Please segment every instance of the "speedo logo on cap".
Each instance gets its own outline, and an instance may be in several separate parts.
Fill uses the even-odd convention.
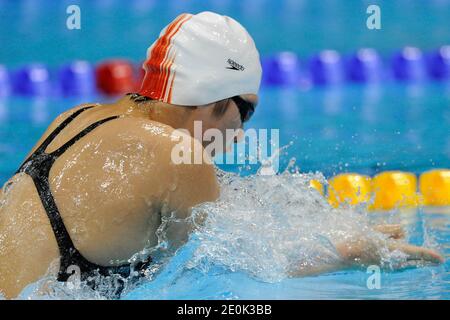
[[[233,60],[229,58],[227,61],[229,65],[230,66],[225,68],[228,69],[241,71],[244,71],[245,69],[245,67],[244,66],[239,64]]]

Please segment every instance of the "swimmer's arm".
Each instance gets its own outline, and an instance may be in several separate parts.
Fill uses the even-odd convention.
[[[393,239],[402,239],[405,237],[405,233],[403,227],[399,224],[383,224],[381,225],[376,225],[371,228],[376,231],[382,233]]]
[[[160,167],[160,181],[164,179],[164,183],[167,195],[163,197],[165,200],[163,206],[162,219],[172,216],[180,220],[180,223],[172,223],[171,227],[167,229],[166,236],[175,247],[179,247],[186,242],[194,227],[191,219],[192,208],[202,203],[215,201],[219,196],[219,187],[214,166],[206,162],[199,164],[173,164],[171,157],[172,149],[174,145],[173,141],[167,142],[159,144],[159,149],[158,156],[163,158],[161,162],[166,164]],[[201,224],[206,216],[200,217],[196,216],[195,225]],[[203,150],[201,146],[197,146],[199,150]],[[196,140],[191,143],[198,143]],[[189,137],[186,139],[193,139]]]
[[[179,174],[179,183],[177,189],[173,192],[170,203],[171,211],[175,213],[177,218],[184,219],[191,217],[192,208],[202,203],[215,201],[219,195],[219,187],[213,166],[205,164],[199,164],[195,165],[181,165],[177,170]],[[194,227],[192,220],[187,219],[186,223],[176,223],[173,228],[169,229],[167,234],[176,248],[183,245],[187,240]],[[195,225],[202,224],[206,217],[195,216]]]
[[[300,277],[313,276],[321,274],[340,271],[348,268],[348,265],[344,263],[336,263],[338,264],[333,264],[318,266],[302,266],[288,271],[288,276],[291,277]]]
[[[334,261],[327,264],[313,265],[315,266],[307,265],[301,265],[289,271],[289,275],[293,277],[298,277],[318,275],[319,274],[333,272],[348,269],[366,264],[368,265],[375,264],[381,259],[377,254],[378,251],[375,242],[369,240],[364,238],[359,238],[333,244],[338,255],[338,256]]]
[[[344,242],[338,243],[335,247],[341,259],[334,264],[318,266],[300,266],[296,269],[290,271],[290,276],[295,277],[307,276],[353,268],[364,267],[371,265],[381,265],[381,257],[379,253],[378,246],[380,245],[369,239],[361,238]],[[387,249],[391,252],[397,250],[407,255],[407,261],[408,265],[418,265],[424,262],[438,264],[444,262],[444,258],[437,252],[431,249],[412,245],[396,240],[387,240],[386,245]]]

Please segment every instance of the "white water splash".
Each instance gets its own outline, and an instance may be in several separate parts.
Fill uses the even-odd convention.
[[[333,244],[363,237],[380,245],[376,248],[387,266],[400,263],[405,259],[399,252],[388,252],[384,247],[386,236],[372,230],[367,215],[361,208],[333,208],[319,192],[310,186],[310,180],[315,179],[327,184],[321,173],[311,174],[290,173],[286,171],[279,175],[256,175],[241,177],[231,174],[221,174],[221,195],[219,200],[213,203],[205,203],[194,209],[193,216],[207,216],[206,222],[196,231],[196,237],[200,240],[200,244],[192,260],[187,266],[207,271],[211,265],[222,265],[233,271],[243,271],[263,281],[279,281],[287,277],[292,270],[299,269],[317,268],[339,264],[340,257]]]

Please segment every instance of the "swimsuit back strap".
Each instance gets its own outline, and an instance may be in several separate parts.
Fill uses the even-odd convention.
[[[49,175],[51,167],[58,157],[77,141],[100,125],[108,121],[118,118],[120,116],[114,116],[100,120],[90,125],[55,151],[45,156],[45,161],[41,163],[39,168],[31,175],[37,189],[40,198],[49,218],[53,230],[59,247],[61,256],[63,257],[69,253],[69,255],[75,254],[76,249],[66,228],[56,203],[50,189],[49,180]]]
[[[79,140],[99,126],[104,123],[120,117],[121,116],[112,116],[98,121],[90,125],[84,129],[75,136],[68,141],[56,150],[50,153],[50,155],[56,158],[58,157]]]
[[[24,165],[30,161],[32,157],[36,156],[36,155],[44,153],[49,144],[53,141],[58,134],[70,123],[80,114],[86,110],[87,110],[94,107],[95,106],[88,106],[79,109],[72,114],[68,117],[62,122],[52,131],[35,151],[24,161],[16,172],[16,174],[22,171],[23,171],[23,169]]]
[[[51,191],[48,180],[51,167],[55,160],[80,139],[102,124],[120,117],[118,116],[112,116],[98,121],[90,125],[59,148],[51,153],[47,154],[48,163],[43,164],[43,172],[33,178],[35,184],[40,198],[49,218],[57,243],[60,253],[61,258],[60,263],[60,270],[58,279],[63,279],[67,276],[66,271],[69,266],[76,265],[80,268],[82,272],[88,272],[92,269],[97,269],[100,267],[86,260],[79,252],[76,248],[67,230]]]
[[[64,128],[72,122],[79,115],[86,110],[93,108],[93,106],[88,106],[79,109],[69,116],[54,129],[43,142],[37,149],[36,152],[44,152],[45,150],[48,146]]]
[[[66,228],[59,211],[49,187],[48,177],[39,177],[35,176],[33,179],[35,185],[39,196],[45,209],[55,236],[61,257],[74,254],[76,250],[71,238]]]
[[[56,239],[60,254],[60,270],[58,275],[58,279],[63,280],[68,280],[67,268],[72,265],[77,265],[83,274],[99,268],[101,273],[106,275],[108,269],[89,262],[82,256],[76,248],[65,225],[50,188],[49,177],[51,168],[60,155],[61,155],[74,144],[83,137],[105,122],[118,118],[120,116],[113,116],[103,119],[91,124],[52,153],[46,153],[45,150],[54,138],[71,122],[80,114],[91,107],[86,107],[76,111],[59,125],[45,140],[41,145],[28,159],[19,171],[23,171],[32,177],[43,206],[46,212]]]

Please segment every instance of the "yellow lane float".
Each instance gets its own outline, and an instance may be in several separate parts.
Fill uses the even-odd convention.
[[[374,176],[372,180],[372,191],[374,195],[373,203],[370,207],[370,209],[379,210],[388,210],[400,207],[411,207],[419,205],[419,198],[417,194],[417,179],[415,175],[411,173],[398,171],[387,171]]]
[[[435,169],[421,174],[419,181],[419,186],[420,190],[423,200],[423,205],[434,206],[450,206],[450,169]]]
[[[330,178],[327,189],[327,197],[330,204],[335,207],[345,203],[352,205],[364,203],[368,203],[368,209],[373,210],[391,210],[396,208],[415,207],[419,205],[432,206],[450,206],[450,169],[434,169],[421,174],[419,181],[419,193],[417,189],[417,178],[415,174],[409,172],[395,171],[388,171],[375,175],[372,179],[368,176],[352,173],[343,173]],[[324,196],[324,186],[320,181],[314,180],[310,180],[310,187],[317,189]]]
[[[346,203],[352,205],[368,202],[370,199],[371,185],[371,181],[370,177],[358,174],[352,173],[348,173],[344,174],[340,174],[334,177],[329,181],[328,192],[328,201],[332,206],[337,207],[341,204]]]

